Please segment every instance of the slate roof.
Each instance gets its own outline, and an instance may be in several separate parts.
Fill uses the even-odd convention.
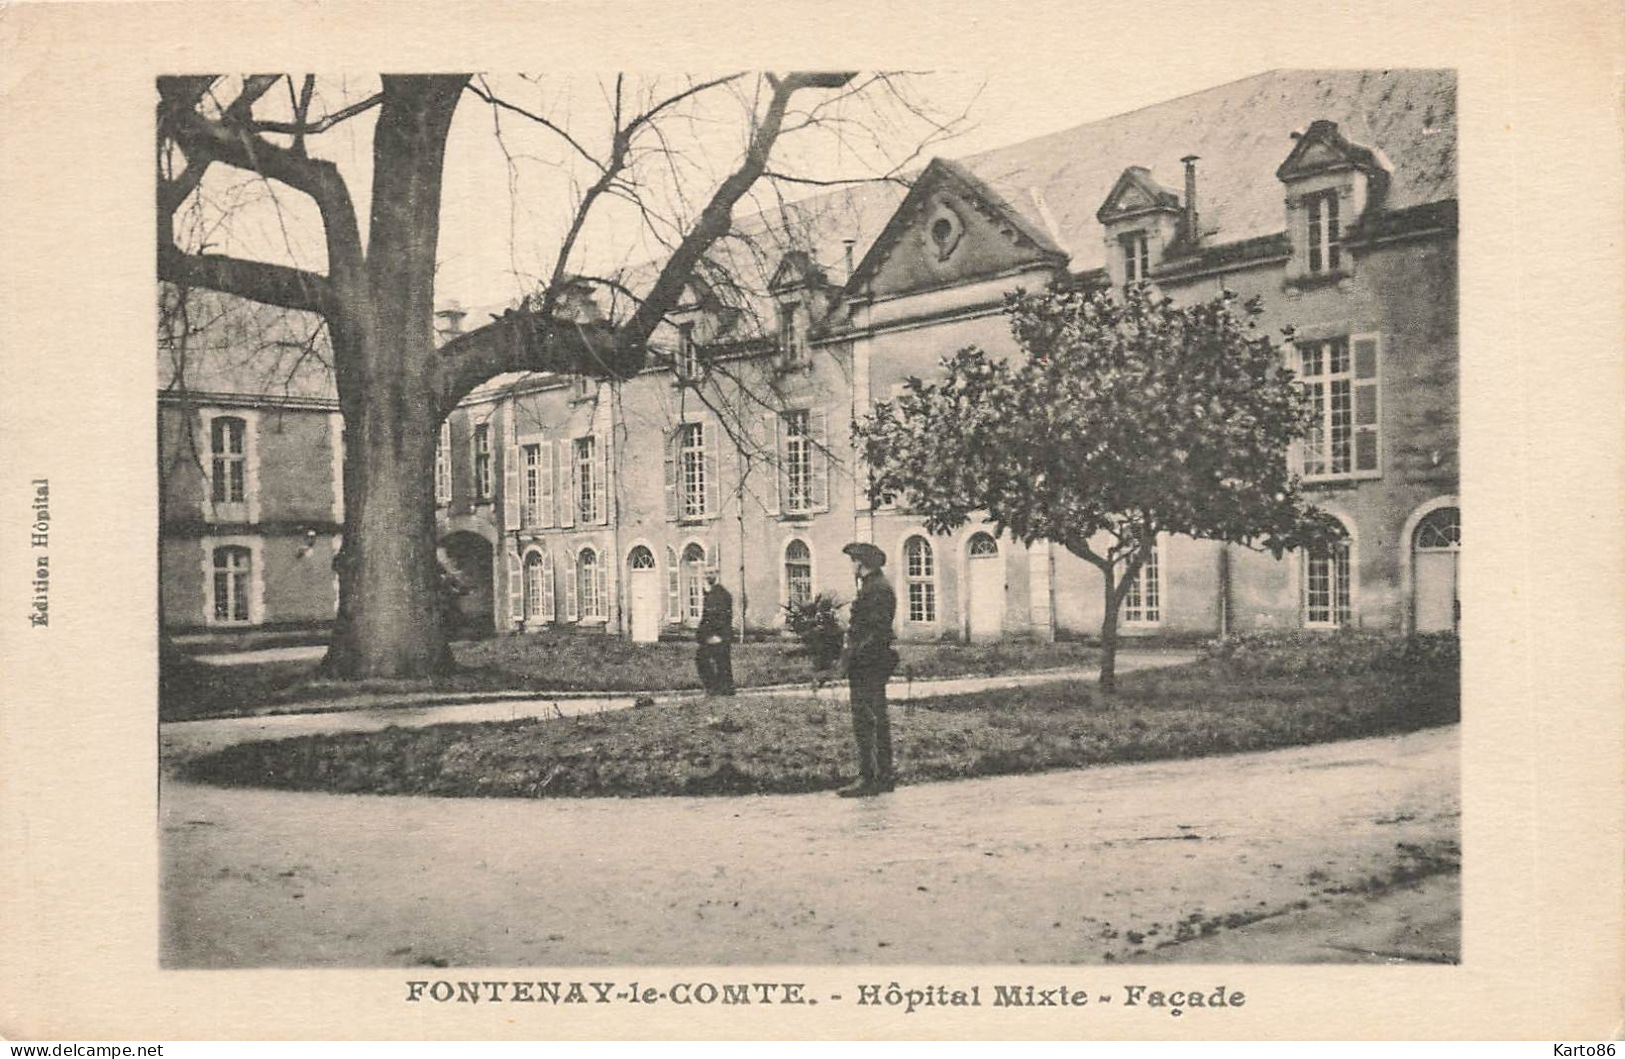
[[[1104,243],[1095,213],[1127,166],[1144,165],[1163,186],[1183,188],[1182,156],[1197,154],[1198,209],[1204,242],[1227,243],[1271,234],[1284,228],[1283,191],[1274,173],[1293,148],[1292,132],[1303,132],[1317,119],[1333,120],[1350,141],[1382,151],[1394,168],[1384,207],[1394,210],[1456,198],[1456,76],[1449,70],[1333,71],[1280,69],[961,160],[1020,209],[1034,210],[1033,190],[1043,197],[1075,272],[1104,265]]]
[[[1332,120],[1346,139],[1381,152],[1392,165],[1393,177],[1383,204],[1391,212],[1456,198],[1456,77],[1452,70],[1402,69],[1398,70],[1276,70],[1011,145],[960,158],[949,165],[1025,219],[1024,231],[1040,232],[1069,255],[1072,272],[1085,272],[1105,265],[1104,233],[1095,214],[1127,167],[1142,165],[1159,185],[1183,191],[1183,156],[1197,154],[1198,211],[1204,244],[1211,246],[1269,237],[1284,229],[1283,189],[1274,172],[1294,149],[1293,133],[1304,133],[1315,120]],[[765,240],[808,251],[834,277],[844,276],[842,239],[854,239],[856,260],[865,258],[905,198],[908,189],[892,184],[863,184],[773,208],[735,223],[738,231],[776,231]],[[745,287],[764,289],[776,261]],[[759,267],[747,259],[739,271],[747,274]]]
[[[161,312],[158,347],[158,391],[171,396],[213,394],[308,400],[337,400],[331,368],[331,354],[323,321],[317,315],[281,309],[206,290],[189,290],[183,307],[174,288],[164,284],[160,291]]]

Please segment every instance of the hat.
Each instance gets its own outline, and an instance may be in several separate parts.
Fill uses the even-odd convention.
[[[877,570],[886,564],[886,556],[883,550],[869,542],[852,542],[843,547],[842,552],[853,559]]]

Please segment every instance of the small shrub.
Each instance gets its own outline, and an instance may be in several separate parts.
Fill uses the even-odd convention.
[[[823,592],[804,602],[793,602],[785,606],[787,627],[799,640],[816,670],[825,671],[832,669],[841,656],[844,637],[844,632],[838,612],[845,605],[833,596]]]
[[[1354,630],[1346,630],[1330,634],[1298,631],[1234,634],[1206,642],[1202,649],[1205,659],[1230,675],[1252,677],[1305,677],[1342,676],[1374,671],[1410,674],[1456,672],[1459,668],[1459,639],[1452,633],[1428,634],[1404,638]]]

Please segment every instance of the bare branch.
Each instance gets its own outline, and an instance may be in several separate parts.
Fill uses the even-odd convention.
[[[486,87],[475,86],[471,81],[465,89],[489,104],[510,111],[537,123],[559,135],[579,154],[601,172],[605,169],[605,165],[584,148],[570,133],[557,124],[542,116],[498,97]]]
[[[243,125],[209,120],[195,112],[169,115],[165,130],[188,158],[188,170],[217,161],[283,183],[312,197],[321,214],[326,235],[330,276],[358,277],[362,266],[362,253],[356,217],[347,187],[335,164],[271,144]],[[184,199],[185,184],[167,181],[158,188],[161,255],[173,245],[164,220]],[[194,273],[193,283],[207,285],[202,277],[229,273],[210,268]]]
[[[838,88],[848,83],[856,74],[807,72],[768,78],[773,90],[766,110],[754,131],[741,166],[721,183],[694,225],[667,262],[644,300],[617,338],[623,349],[642,345],[681,296],[695,266],[709,248],[731,229],[732,209],[767,169],[769,157],[780,133],[786,109],[795,93],[806,88]]]
[[[331,308],[331,286],[325,278],[310,272],[284,266],[214,254],[186,254],[175,248],[171,239],[159,243],[158,262],[158,278],[186,287],[201,287],[284,308],[324,313]]]
[[[249,125],[254,131],[294,135],[295,139],[294,149],[302,153],[303,136],[320,134],[349,119],[378,106],[384,99],[383,93],[378,93],[311,123],[307,123],[303,108],[293,122],[268,121],[254,121]],[[308,107],[309,99],[308,94],[312,83],[308,78],[302,102],[304,107]]]
[[[788,183],[821,187],[830,187],[860,184],[893,183],[906,188],[912,186],[911,182],[893,174],[888,174],[872,177],[842,178],[819,179],[795,176],[772,171],[764,171],[763,179]]]

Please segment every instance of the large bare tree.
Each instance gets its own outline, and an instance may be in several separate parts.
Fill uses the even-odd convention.
[[[729,233],[735,209],[757,183],[795,179],[772,168],[774,147],[789,128],[817,118],[792,107],[800,94],[842,97],[865,83],[849,73],[804,72],[761,76],[750,104],[742,151],[690,218],[666,240],[669,253],[624,318],[586,324],[555,309],[590,212],[605,198],[637,199],[639,184],[631,176],[642,138],[660,138],[659,119],[701,92],[734,87],[740,75],[696,81],[640,107],[623,106],[620,79],[614,83],[613,132],[607,152],[590,153],[550,118],[502,100],[470,75],[385,76],[377,92],[318,118],[312,115],[315,78],[268,74],[242,77],[228,103],[216,95],[227,82],[218,76],[168,76],[158,80],[157,262],[160,279],[188,288],[203,288],[321,317],[326,324],[346,440],[344,484],[346,519],[337,622],[324,666],[329,675],[344,678],[425,676],[446,670],[452,661],[437,602],[432,470],[439,420],[476,386],[506,371],[549,371],[625,379],[645,365],[649,338],[679,300],[709,251]],[[434,285],[447,139],[458,104],[468,95],[552,129],[590,162],[597,177],[575,195],[574,213],[541,293],[504,316],[437,348],[434,333]],[[323,271],[177,245],[174,219],[212,167],[227,167],[300,192],[315,204],[327,254]],[[335,162],[310,153],[306,141],[375,108],[369,224],[363,241],[351,190]],[[291,118],[257,118],[259,102],[281,83],[289,91]]]

